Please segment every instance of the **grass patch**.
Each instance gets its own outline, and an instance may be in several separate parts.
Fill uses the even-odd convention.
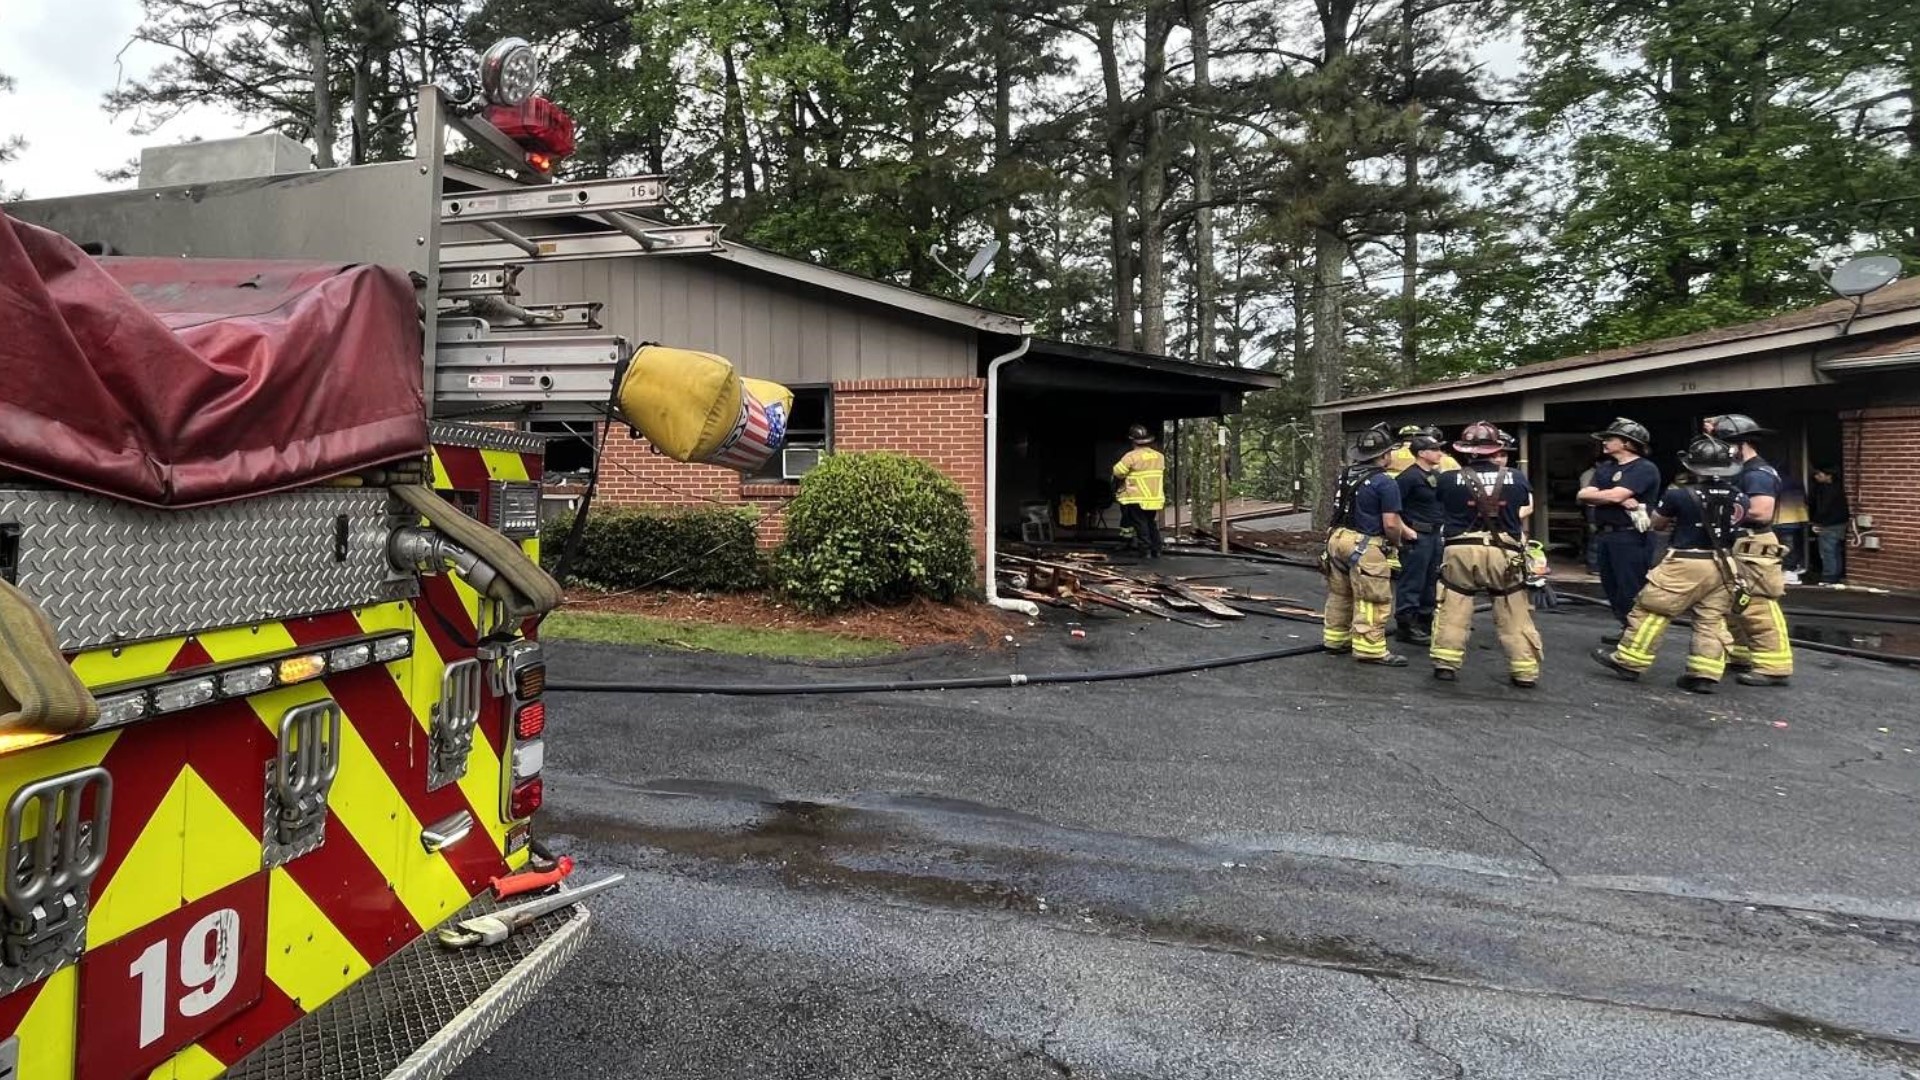
[[[776,629],[658,619],[634,614],[559,611],[547,617],[540,632],[543,638],[611,644],[674,648],[770,658],[822,660],[862,659],[893,653],[900,647],[892,642],[810,630]]]

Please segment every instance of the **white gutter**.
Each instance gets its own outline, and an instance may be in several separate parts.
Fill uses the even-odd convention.
[[[1039,608],[1030,601],[999,597],[997,590],[997,572],[999,371],[1002,366],[1023,357],[1030,348],[1032,337],[1027,332],[1015,348],[991,360],[987,368],[986,451],[986,519],[985,539],[986,599],[994,607],[1035,617],[1039,615]]]

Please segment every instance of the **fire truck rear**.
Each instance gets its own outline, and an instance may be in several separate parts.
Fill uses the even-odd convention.
[[[450,948],[433,931],[496,908],[488,883],[529,867],[549,720],[538,621],[560,596],[538,563],[543,441],[504,422],[527,416],[610,419],[631,354],[621,338],[597,332],[596,302],[518,308],[511,279],[529,261],[713,250],[716,229],[662,224],[643,215],[664,200],[659,178],[452,190],[441,157],[449,129],[537,181],[572,142],[564,113],[530,95],[523,42],[490,52],[481,90],[421,92],[413,161],[276,176],[236,177],[8,206],[0,217],[0,374],[18,388],[0,408],[0,849],[0,1080],[444,1076],[582,946],[589,916],[578,904],[541,916],[497,944]]]

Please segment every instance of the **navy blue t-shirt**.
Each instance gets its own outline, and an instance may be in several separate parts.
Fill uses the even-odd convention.
[[[1429,471],[1416,463],[1403,470],[1396,478],[1402,505],[1402,514],[1408,524],[1424,532],[1440,526],[1444,519],[1444,511],[1439,499],[1438,488],[1441,474],[1436,471]]]
[[[1383,514],[1388,513],[1400,513],[1402,509],[1400,490],[1392,476],[1382,471],[1370,475],[1356,490],[1352,526],[1357,531],[1370,536],[1384,536]]]
[[[1660,491],[1661,481],[1658,467],[1646,458],[1638,458],[1625,464],[1611,463],[1596,467],[1592,480],[1593,486],[1601,490],[1619,487],[1627,488],[1639,502],[1652,508]],[[1631,528],[1633,523],[1626,509],[1618,504],[1592,504],[1595,523],[1600,526],[1607,526]]]
[[[1474,462],[1457,471],[1441,475],[1439,493],[1445,516],[1444,535],[1449,537],[1483,529],[1476,498],[1483,486],[1492,485],[1503,504],[1499,513],[1500,530],[1516,537],[1523,533],[1519,511],[1531,501],[1531,489],[1524,472],[1510,467],[1503,471],[1491,462]]]
[[[1777,471],[1762,458],[1754,457],[1745,462],[1741,472],[1736,479],[1736,486],[1749,498],[1764,496],[1773,497],[1776,501],[1768,520],[1747,522],[1750,529],[1763,529],[1771,527],[1771,516],[1778,513],[1778,500],[1782,492],[1783,484]]]
[[[1656,509],[1659,515],[1674,522],[1670,543],[1671,549],[1706,550],[1711,548],[1711,542],[1703,523],[1703,513],[1706,491],[1698,486],[1668,488]],[[1744,519],[1748,502],[1747,495],[1736,490],[1734,497],[1736,509],[1732,518],[1736,525]]]

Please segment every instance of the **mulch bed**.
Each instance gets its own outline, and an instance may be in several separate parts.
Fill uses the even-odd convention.
[[[830,614],[815,614],[799,609],[770,593],[723,594],[656,590],[622,594],[571,588],[567,593],[566,609],[582,613],[605,612],[633,614],[662,619],[775,629],[811,630],[894,642],[906,648],[954,643],[996,648],[1005,644],[1006,636],[1026,628],[1026,619],[971,600],[945,605],[921,598],[897,607],[862,607]]]

